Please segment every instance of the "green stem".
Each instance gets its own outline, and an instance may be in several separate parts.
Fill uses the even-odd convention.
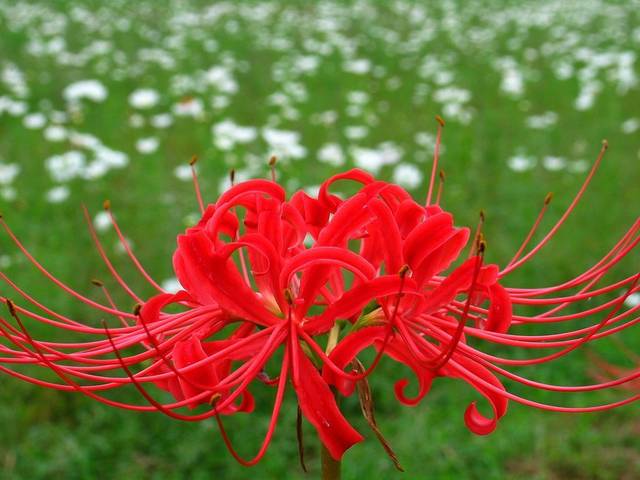
[[[322,480],[341,480],[341,461],[334,459],[324,445],[322,445],[321,453],[322,475]]]

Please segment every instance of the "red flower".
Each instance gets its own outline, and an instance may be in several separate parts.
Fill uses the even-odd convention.
[[[287,384],[291,382],[300,409],[335,460],[363,437],[349,424],[337,406],[331,387],[348,396],[373,371],[383,355],[408,366],[416,376],[419,391],[412,399],[405,394],[406,378],[395,383],[395,394],[402,403],[414,406],[423,399],[437,376],[463,379],[488,400],[494,413],[487,419],[473,404],[465,411],[465,423],[475,434],[491,433],[512,400],[548,410],[581,412],[604,409],[637,400],[638,394],[612,404],[580,408],[558,407],[523,398],[506,390],[498,376],[538,389],[568,392],[597,390],[638,378],[637,372],[612,381],[586,386],[555,386],[524,378],[503,367],[533,365],[557,359],[587,342],[613,334],[640,321],[635,307],[619,314],[624,298],[638,290],[639,273],[598,288],[599,281],[640,242],[638,219],[615,247],[589,270],[561,285],[539,288],[519,288],[504,286],[507,275],[531,259],[551,238],[577,204],[601,160],[604,149],[572,204],[543,240],[524,254],[544,214],[548,201],[522,246],[505,268],[483,262],[485,246],[480,226],[470,242],[470,229],[454,227],[453,216],[431,201],[437,169],[437,151],[426,205],[419,204],[400,186],[376,180],[364,171],[352,170],[324,181],[316,199],[301,191],[288,198],[276,181],[252,180],[234,186],[205,208],[195,176],[194,180],[203,218],[179,237],[174,260],[175,273],[184,289],[176,294],[165,292],[151,279],[129,247],[112,215],[114,228],[136,268],[160,293],[146,301],[138,297],[111,264],[88,220],[98,250],[117,283],[141,306],[132,314],[118,308],[101,282],[106,304],[79,294],[54,277],[31,256],[2,219],[2,225],[29,261],[58,287],[94,309],[119,321],[120,327],[93,327],[66,317],[41,304],[0,273],[7,285],[44,314],[19,306],[4,298],[17,325],[0,319],[0,371],[43,386],[82,393],[109,405],[140,411],[157,410],[177,419],[196,421],[215,416],[228,447],[239,461],[252,465],[264,455],[274,432]],[[271,421],[261,448],[252,460],[244,460],[234,453],[219,416],[252,411],[255,405],[250,390],[261,385],[276,389]],[[24,326],[22,316],[81,337],[61,343],[35,339]],[[563,333],[515,333],[518,326],[555,324],[595,316],[596,323]],[[520,349],[552,349],[554,353],[526,359],[501,357],[486,352],[483,341]],[[132,384],[148,402],[142,405],[113,401],[104,392]],[[19,372],[22,364],[39,366],[58,375],[61,382],[51,382]],[[358,192],[346,198],[329,193],[333,182],[346,180],[360,184]],[[372,346],[378,353],[367,370],[351,367],[363,349]],[[176,401],[162,403],[150,394],[149,383],[170,393]],[[534,315],[514,314],[512,308],[526,305],[545,309]],[[569,306],[577,308],[589,298],[588,307],[566,314]],[[197,412],[179,413],[184,406]]]

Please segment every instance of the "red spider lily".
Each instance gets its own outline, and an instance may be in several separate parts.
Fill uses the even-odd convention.
[[[29,261],[54,284],[83,303],[119,321],[119,327],[93,327],[57,313],[23,291],[4,274],[0,275],[8,286],[39,310],[40,314],[2,297],[17,325],[0,318],[0,371],[42,386],[80,392],[106,404],[136,411],[158,411],[177,419],[195,421],[215,416],[230,452],[243,464],[255,464],[265,453],[274,432],[287,384],[293,385],[299,407],[333,458],[340,459],[345,451],[363,438],[340,412],[331,387],[348,396],[371,373],[384,355],[407,366],[416,376],[419,391],[412,399],[405,394],[406,378],[395,383],[395,393],[400,402],[414,406],[423,399],[437,376],[463,379],[488,400],[494,415],[485,418],[473,403],[465,412],[465,423],[477,435],[493,432],[511,400],[552,411],[581,412],[609,409],[639,399],[637,394],[614,403],[584,407],[564,407],[540,403],[507,391],[499,377],[535,388],[560,392],[586,392],[624,384],[640,377],[637,370],[593,385],[557,386],[525,378],[505,368],[540,364],[560,358],[588,342],[609,336],[640,321],[637,307],[620,312],[625,298],[638,289],[639,273],[599,287],[603,277],[635,248],[640,240],[640,218],[601,260],[578,276],[562,284],[539,288],[506,287],[504,279],[543,248],[577,205],[603,157],[604,146],[588,177],[565,213],[539,243],[524,253],[536,232],[550,197],[519,250],[504,269],[484,262],[485,244],[479,226],[470,243],[470,229],[454,227],[453,217],[439,206],[441,184],[432,204],[438,153],[437,147],[425,206],[419,203],[398,185],[380,181],[358,169],[333,176],[322,184],[316,199],[300,191],[287,199],[285,191],[273,180],[251,180],[234,186],[205,208],[194,172],[194,183],[203,218],[179,237],[173,268],[184,290],[174,294],[163,291],[139,263],[111,213],[112,224],[133,264],[159,294],[145,301],[124,281],[105,253],[85,211],[91,235],[104,262],[116,281],[139,306],[133,314],[119,309],[102,283],[106,303],[99,303],[72,290],[37,263],[3,220],[1,225]],[[262,445],[255,457],[245,461],[233,450],[220,416],[253,411],[254,403],[250,390],[261,385],[275,389],[274,411]],[[21,317],[46,324],[82,338],[61,342],[35,339],[25,327]],[[501,357],[487,352],[485,342],[517,349],[552,350],[549,354],[526,359]],[[560,333],[531,334],[519,326],[553,326],[594,317],[591,324]],[[105,392],[132,384],[148,403],[131,405],[105,396]],[[329,192],[332,185],[340,180],[359,183],[358,192],[344,199]],[[59,376],[57,383],[19,371],[20,365],[36,365]],[[368,368],[353,368],[361,351],[371,346],[378,352]],[[150,384],[170,393],[175,401],[162,403],[149,392]],[[537,306],[543,310],[534,315],[513,314],[518,306]],[[472,244],[467,259],[460,258],[468,243]],[[276,363],[278,372],[272,379],[267,372]],[[181,414],[181,407],[199,410]]]

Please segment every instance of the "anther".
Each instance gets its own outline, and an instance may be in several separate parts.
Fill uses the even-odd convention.
[[[103,202],[103,209],[106,210],[110,210],[111,208],[111,203],[108,199]]]
[[[292,305],[294,302],[294,298],[292,293],[290,289],[288,288],[287,287],[284,291],[284,295],[285,299],[289,305]]]
[[[485,241],[483,237],[481,237],[478,242],[478,248],[477,246],[478,253],[479,255],[483,255],[485,251],[487,246],[487,242]]]
[[[271,174],[271,180],[276,183],[276,175],[275,166],[277,161],[277,157],[274,155],[270,157],[268,164],[270,168]]]
[[[409,265],[405,264],[400,268],[398,273],[401,278],[403,278],[410,272],[410,268]]]
[[[222,396],[223,395],[218,392],[216,392],[210,397],[209,402],[212,406],[216,406],[215,405]]]
[[[99,287],[103,287],[104,285],[105,284],[101,281],[97,279],[91,279],[91,283],[95,286]]]
[[[190,160],[189,163],[190,166],[194,166],[198,160],[198,159],[197,155],[193,155]]]
[[[231,183],[232,187],[235,183],[235,169],[231,169],[229,172],[230,185]]]
[[[544,204],[547,205],[549,205],[553,197],[553,192],[548,192],[544,200]]]
[[[441,127],[443,127],[445,126],[445,122],[443,118],[439,115],[436,115],[435,118],[437,122],[438,122]]]
[[[6,300],[6,304],[10,314],[12,317],[16,317],[17,315],[16,308],[15,310],[15,305],[13,301],[7,298]]]
[[[136,316],[139,316],[141,311],[142,305],[139,303],[138,303],[134,306],[133,310],[133,314]]]

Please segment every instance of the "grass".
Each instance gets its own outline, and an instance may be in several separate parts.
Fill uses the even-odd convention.
[[[617,62],[594,69],[600,90],[591,109],[577,110],[574,105],[596,54],[630,52],[638,43],[638,2],[537,3],[533,2],[427,2],[423,19],[415,2],[335,2],[316,5],[289,0],[265,4],[252,1],[229,7],[220,17],[207,16],[205,2],[136,2],[36,2],[16,4],[1,0],[0,67],[10,61],[22,71],[30,91],[23,99],[29,112],[68,111],[63,127],[97,136],[105,145],[128,154],[130,165],[91,182],[78,178],[65,183],[71,196],[63,203],[51,204],[43,193],[56,185],[44,167],[45,159],[78,146],[45,141],[42,129],[25,129],[21,118],[0,113],[0,162],[20,164],[21,172],[12,184],[17,198],[0,200],[0,208],[12,227],[47,268],[79,290],[92,293],[90,279],[108,277],[93,251],[80,211],[82,201],[94,215],[107,197],[141,260],[158,280],[170,278],[175,235],[186,227],[197,208],[190,184],[175,177],[172,171],[197,153],[205,198],[214,200],[230,167],[252,175],[267,175],[266,158],[278,151],[261,139],[226,151],[215,146],[210,127],[227,118],[241,125],[298,131],[307,153],[301,160],[281,155],[277,174],[290,188],[312,187],[340,168],[316,160],[319,148],[330,142],[339,144],[347,155],[345,168],[354,164],[351,146],[374,148],[390,140],[402,153],[402,162],[429,171],[431,149],[416,142],[416,135],[435,132],[434,116],[446,107],[433,99],[437,89],[454,86],[472,95],[461,107],[472,115],[468,123],[448,115],[442,160],[447,176],[443,203],[461,225],[474,225],[481,208],[487,212],[488,260],[504,265],[521,242],[549,190],[556,194],[541,231],[550,228],[578,189],[585,174],[543,168],[542,157],[561,156],[569,163],[595,160],[602,138],[607,138],[612,148],[581,206],[547,249],[510,279],[511,285],[547,285],[581,272],[601,256],[637,216],[639,135],[623,133],[621,123],[637,115],[640,94],[636,85],[622,92],[615,77]],[[251,471],[236,465],[227,453],[213,423],[182,424],[158,415],[140,415],[109,409],[79,396],[44,390],[2,376],[0,390],[0,479],[65,479],[290,478],[312,478],[318,474],[319,451],[306,424],[308,476],[298,467],[292,392],[266,459]],[[399,408],[389,382],[406,374],[387,361],[372,382],[381,428],[399,455],[407,479],[483,478],[488,479],[637,478],[640,474],[639,428],[635,405],[602,414],[566,416],[535,411],[513,403],[494,435],[478,438],[467,431],[461,418],[467,405],[480,396],[461,382],[440,379],[419,408]],[[99,321],[36,274],[2,235],[0,253],[10,263],[3,270],[35,297],[75,318]],[[347,416],[368,440],[346,453],[344,478],[393,478],[394,468],[365,426],[354,398],[344,403]],[[255,451],[268,421],[271,399],[259,395],[256,414],[229,419],[227,425],[238,448],[247,455]],[[66,63],[61,52],[33,55],[33,42],[64,38],[64,51],[77,52],[99,39],[111,42],[106,52],[80,64]],[[584,354],[578,354],[558,367],[541,367],[530,374],[538,380],[576,384],[589,381]],[[98,78],[108,90],[108,98],[99,104],[84,100],[76,112],[61,95],[70,82]],[[200,118],[174,116],[172,127],[161,131],[148,124],[152,114],[168,112],[188,95],[202,100],[205,107]],[[525,82],[522,95],[511,95],[500,89],[503,75],[496,62],[511,57]],[[206,84],[199,73],[215,65],[227,65],[237,84],[237,93],[220,92],[220,84]],[[115,252],[115,234],[109,230],[100,235],[123,275],[144,294],[150,294],[128,263]],[[148,111],[136,112],[128,103],[129,93],[144,86],[161,92],[160,102]],[[518,153],[538,158],[536,166],[522,173],[508,169],[508,159]],[[549,111],[557,113],[557,122],[545,129],[527,128],[527,118]],[[141,57],[142,49],[163,49],[174,63],[169,69]],[[365,75],[344,71],[344,62],[368,58],[374,67]],[[145,156],[134,149],[137,138],[158,137],[160,148]],[[319,66],[310,74],[295,68],[300,55],[318,56]],[[368,93],[368,102],[356,109],[346,98],[353,90]],[[594,403],[619,399],[624,392],[610,392],[582,399]],[[571,63],[574,72],[564,80],[555,75],[558,63]],[[348,126],[367,126],[364,139],[347,138]],[[614,345],[604,344],[597,349],[610,358],[622,360]],[[620,275],[637,271],[638,254],[618,270]],[[274,106],[272,93],[283,92],[289,106]],[[386,165],[377,174],[391,180],[396,165]],[[337,112],[333,124],[317,120],[326,111]],[[639,335],[631,329],[623,341],[637,346]],[[228,98],[226,107],[212,107],[212,97]],[[412,191],[420,199],[426,194],[426,180]],[[560,397],[534,393],[537,399],[562,402]],[[143,116],[145,126],[130,126],[135,114]],[[441,72],[449,72],[453,78],[439,86]],[[34,333],[48,337],[47,329],[33,325]],[[423,65],[430,59],[439,62],[433,71]],[[0,94],[17,98],[6,84]],[[587,46],[592,56],[576,53]]]

